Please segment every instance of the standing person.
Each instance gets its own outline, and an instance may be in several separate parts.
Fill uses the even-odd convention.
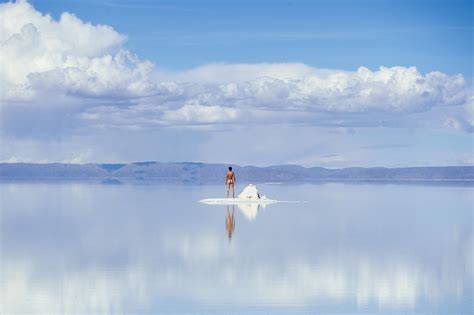
[[[226,175],[227,197],[228,199],[230,190],[232,187],[232,193],[234,199],[235,197],[234,185],[235,183],[235,174],[232,170],[232,168],[230,165],[228,168],[228,171]]]

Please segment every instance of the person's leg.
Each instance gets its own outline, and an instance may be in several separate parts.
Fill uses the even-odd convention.
[[[227,193],[226,198],[228,198],[229,197],[230,183],[227,183]]]
[[[234,184],[233,182],[232,184],[232,190],[233,198],[235,198]]]

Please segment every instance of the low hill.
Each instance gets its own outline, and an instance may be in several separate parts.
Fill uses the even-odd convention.
[[[0,181],[15,180],[64,180],[68,181],[87,180],[97,180],[112,183],[145,181],[165,181],[211,183],[219,183],[224,182],[224,177],[228,164],[197,163],[191,162],[137,162],[126,164],[68,164],[58,163],[44,164],[22,163],[0,163]],[[320,167],[307,168],[295,165],[283,165],[266,167],[244,166],[233,165],[238,181],[245,182],[303,182],[327,180],[331,181],[348,180],[354,181],[361,180],[379,180],[392,181],[396,180],[411,181],[439,181],[443,180],[464,181],[474,181],[474,166],[422,167],[396,168],[362,168],[358,167],[338,169],[328,169]]]

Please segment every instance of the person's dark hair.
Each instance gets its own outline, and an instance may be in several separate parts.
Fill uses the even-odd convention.
[[[232,167],[230,166],[228,167],[229,171],[232,171]]]

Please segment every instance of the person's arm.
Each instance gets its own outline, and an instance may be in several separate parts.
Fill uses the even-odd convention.
[[[233,173],[233,182],[235,185],[236,178],[235,177],[235,173]]]

